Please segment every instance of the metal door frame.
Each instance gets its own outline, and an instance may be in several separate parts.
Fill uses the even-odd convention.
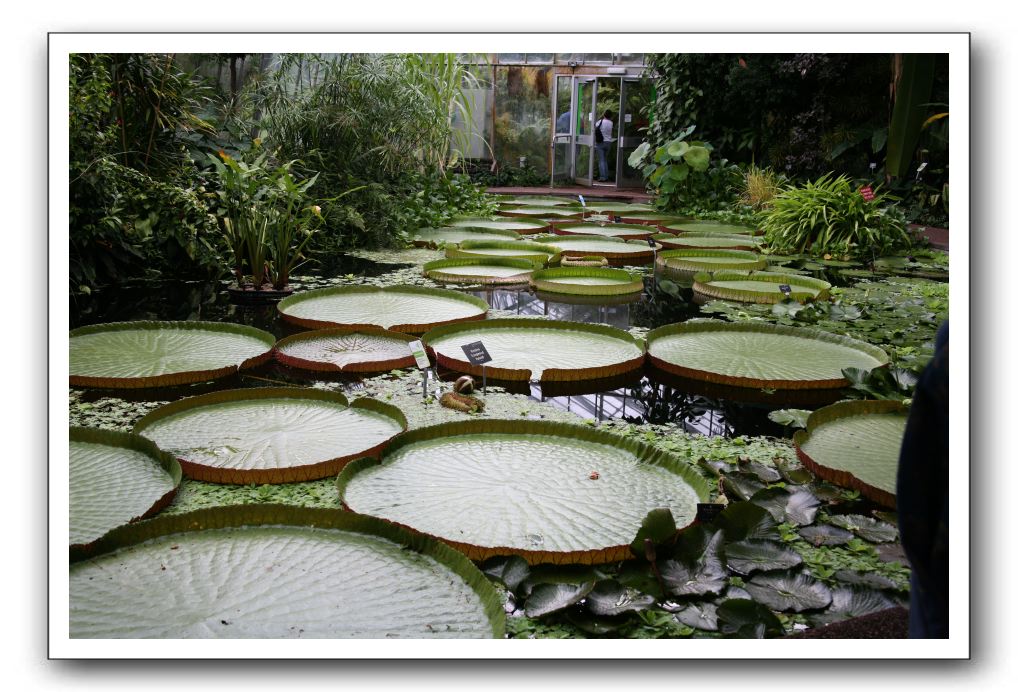
[[[620,152],[627,148],[635,148],[644,141],[644,137],[635,130],[631,135],[625,121],[625,116],[630,86],[642,82],[641,78],[623,76],[621,80],[618,125],[616,173],[615,182],[618,190],[625,164],[625,159]],[[629,140],[636,139],[635,143]]]

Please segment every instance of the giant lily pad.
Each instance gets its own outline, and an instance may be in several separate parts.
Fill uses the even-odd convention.
[[[549,222],[542,220],[535,220],[518,218],[514,219],[499,217],[492,218],[482,217],[456,217],[449,222],[449,226],[456,227],[464,227],[476,229],[493,229],[513,231],[522,235],[548,232],[551,227]]]
[[[303,332],[281,339],[274,348],[274,359],[290,367],[321,372],[380,372],[415,366],[415,360],[407,345],[415,339],[410,335],[381,329],[365,328],[337,328]]]
[[[848,381],[841,372],[844,367],[876,368],[886,364],[889,358],[881,349],[863,342],[817,330],[779,326],[753,322],[729,323],[711,320],[692,320],[684,323],[669,325],[653,330],[647,336],[649,360],[655,368],[691,379],[737,386],[786,390],[815,389],[832,389],[848,386]]]
[[[532,207],[519,207],[503,209],[499,210],[498,214],[502,216],[546,219],[570,218],[578,218],[582,216],[582,209],[570,207],[544,206],[534,206]]]
[[[658,233],[652,237],[665,249],[718,249],[751,251],[759,248],[763,241],[754,237],[746,235],[724,235],[684,233],[679,235],[675,235],[668,233]]]
[[[437,362],[442,367],[475,375],[482,375],[482,367],[469,363],[461,347],[482,340],[493,360],[484,365],[484,374],[497,380],[518,381],[576,381],[609,377],[637,370],[643,366],[644,354],[643,343],[622,330],[601,325],[530,318],[489,319],[471,325],[452,325],[431,330],[422,337],[425,345],[435,353]]]
[[[562,236],[540,236],[540,242],[557,248],[561,252],[563,257],[582,257],[595,255],[606,258],[611,265],[632,265],[647,264],[653,261],[654,249],[644,242],[634,241],[626,241],[620,238],[597,236],[575,235],[564,235]]]
[[[136,523],[110,533],[97,544],[100,555],[71,565],[69,579],[70,603],[69,625],[71,638],[383,638],[406,637],[501,638],[504,634],[504,617],[498,592],[464,556],[437,542],[374,519],[334,510],[262,505],[213,508]]]
[[[555,224],[554,228],[555,234],[614,237],[629,240],[644,240],[654,233],[654,229],[640,224],[633,224],[611,223],[601,224],[589,222],[565,222]]]
[[[827,282],[811,277],[762,271],[741,272],[737,271],[717,271],[713,273],[698,273],[694,276],[693,291],[709,298],[745,302],[771,304],[779,302],[787,298],[781,289],[781,285],[787,285],[790,291],[789,296],[792,300],[801,301],[828,298],[831,285]]]
[[[142,321],[94,325],[70,330],[70,382],[71,386],[110,388],[139,388],[168,386],[203,382],[228,376],[243,368],[253,367],[269,360],[275,338],[267,332],[247,326],[229,323],[197,322],[163,322]]]
[[[383,288],[368,286],[345,286],[306,291],[280,301],[278,310],[285,321],[308,328],[323,328],[345,326],[359,327],[371,326],[414,334],[420,334],[435,326],[469,320],[484,319],[489,306],[484,300],[451,290],[414,287],[401,285]]]
[[[621,222],[626,223],[640,224],[652,226],[659,226],[665,224],[678,223],[684,221],[685,217],[654,211],[623,211],[619,216]]]
[[[450,259],[479,259],[508,258],[523,259],[542,265],[557,258],[559,253],[558,249],[545,244],[526,241],[465,241],[457,247],[446,248],[446,257]]]
[[[737,235],[754,235],[760,233],[757,229],[747,226],[721,223],[710,221],[694,220],[690,221],[683,221],[676,223],[662,224],[662,231],[670,233],[686,233],[711,234],[726,236]]]
[[[550,293],[559,293],[589,296],[610,296],[642,293],[644,286],[642,278],[622,270],[592,267],[560,267],[533,272],[530,278],[530,285],[539,291]]]
[[[894,507],[896,503],[896,480],[899,455],[907,419],[907,409],[899,402],[886,400],[842,402],[814,411],[807,420],[807,429],[795,432],[794,439],[797,453],[802,463],[821,478],[842,486],[859,490],[863,495],[888,507]]]
[[[734,250],[698,249],[673,249],[659,252],[656,259],[655,272],[665,278],[673,278],[686,281],[699,272],[712,272],[731,269],[748,271],[765,269],[768,265],[766,259],[755,252]]]
[[[508,258],[468,258],[439,260],[427,263],[423,267],[423,274],[432,280],[442,283],[498,285],[526,284],[536,266],[532,260]]]
[[[354,512],[380,517],[441,539],[478,561],[496,555],[519,555],[531,563],[606,563],[631,558],[629,545],[649,510],[667,506],[680,527],[689,524],[695,518],[696,504],[707,498],[707,483],[681,459],[633,439],[623,438],[584,426],[529,420],[471,420],[416,429],[398,437],[379,462],[368,459],[355,461],[342,470],[337,481],[341,502]]]
[[[521,234],[511,230],[462,227],[446,227],[434,229],[423,229],[417,232],[412,239],[416,246],[434,247],[440,244],[457,244],[467,240],[481,240],[504,241],[519,239]]]
[[[320,390],[289,388],[258,388],[216,392],[177,401],[159,408],[143,417],[133,429],[180,459],[185,475],[199,480],[221,483],[280,483],[312,480],[334,475],[351,459],[366,456],[377,456],[391,438],[406,429],[407,423],[401,412],[393,406],[369,399],[360,399],[350,405],[342,394]]]
[[[524,195],[522,196],[508,196],[500,197],[498,201],[500,208],[537,207],[579,207],[579,201],[570,197],[558,196]]]
[[[114,528],[155,514],[172,501],[181,480],[181,467],[175,459],[147,439],[132,434],[73,426],[70,430],[69,493],[70,545],[84,547]]]

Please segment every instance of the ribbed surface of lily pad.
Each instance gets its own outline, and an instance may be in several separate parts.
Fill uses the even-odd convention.
[[[598,238],[582,236],[572,236],[565,235],[542,238],[541,242],[555,247],[566,253],[574,254],[578,253],[597,254],[604,256],[621,253],[628,254],[645,254],[652,251],[646,243],[614,240],[609,238]]]
[[[540,196],[530,195],[499,198],[499,205],[514,205],[535,207],[554,206],[578,206],[578,200],[570,197]]]
[[[510,230],[522,234],[537,233],[547,229],[550,225],[546,222],[523,219],[497,218],[468,217],[451,220],[449,225],[455,227],[463,227],[485,229],[493,229]]]
[[[532,207],[518,207],[500,210],[499,215],[546,218],[560,218],[579,217],[583,211],[579,208],[565,208],[553,206],[534,206]]]
[[[847,402],[826,407],[813,413],[807,421],[807,430],[797,432],[795,439],[800,454],[816,473],[827,480],[858,489],[873,499],[893,506],[899,455],[907,419],[907,412],[900,404],[883,402]]]
[[[666,234],[659,234],[654,237],[664,248],[700,248],[739,249],[748,250],[757,247],[761,242],[748,235],[739,236],[684,234],[678,235]]]
[[[685,232],[691,232],[705,234],[732,235],[745,234],[754,234],[756,229],[746,226],[719,223],[707,221],[688,221],[686,222],[672,223],[662,226],[666,231],[678,233]]]
[[[479,264],[475,265],[466,265],[455,268],[455,274],[465,276],[472,276],[480,278],[495,277],[501,278],[522,276],[524,282],[529,272],[523,271],[516,267],[510,267],[487,264]],[[436,272],[439,274],[452,274],[451,270],[446,272]]]
[[[353,464],[339,476],[340,497],[351,510],[396,522],[447,541],[492,554],[520,554],[529,560],[536,553],[544,554],[539,561],[556,561],[554,555],[596,553],[612,547],[620,549],[601,560],[621,559],[650,509],[669,508],[679,526],[685,526],[694,518],[698,499],[706,491],[698,479],[695,487],[675,470],[643,459],[649,450],[633,445],[615,445],[592,440],[612,440],[612,436],[578,430],[576,426],[509,421],[474,421],[415,431],[404,436],[379,464]],[[492,424],[515,432],[470,433]],[[562,435],[540,434],[545,430],[560,430]]]
[[[205,395],[170,404],[149,414],[136,425],[135,430],[181,460],[187,476],[220,482],[253,482],[258,472],[267,477],[263,481],[307,480],[335,473],[339,468],[324,465],[332,460],[348,459],[370,453],[404,430],[406,426],[392,416],[359,406],[347,406],[343,397],[305,390],[280,389],[236,390]],[[320,467],[320,473],[298,475],[303,467]],[[271,478],[272,473],[279,473],[279,479]]]
[[[533,272],[530,284],[539,291],[592,296],[597,295],[622,295],[642,292],[644,286],[642,279],[622,270],[596,267],[560,267]]]
[[[399,331],[421,332],[433,325],[480,318],[488,311],[485,302],[452,291],[440,289],[422,289],[398,286],[385,289],[362,287],[347,287],[320,289],[292,296],[280,302],[278,308],[284,318],[306,326],[374,325],[386,329],[395,328]]]
[[[470,258],[515,258],[524,259],[543,264],[558,254],[558,249],[543,243],[535,243],[527,241],[501,242],[486,241],[466,241],[457,247],[446,248],[446,257],[451,259]]]
[[[413,238],[414,243],[437,244],[441,243],[454,244],[469,240],[510,240],[519,237],[519,234],[507,229],[500,230],[494,229],[489,230],[465,228],[451,228],[425,229],[417,233]]]
[[[408,344],[412,337],[393,332],[383,331],[320,330],[298,334],[280,340],[276,346],[276,358],[288,365],[324,371],[372,371],[412,366],[415,362],[409,351]]]
[[[70,637],[75,638],[292,638],[492,637],[492,629],[478,595],[451,570],[430,557],[383,538],[347,531],[295,526],[256,526],[207,530],[162,537],[73,565],[70,572]]]
[[[694,291],[712,298],[744,302],[775,303],[785,299],[781,289],[782,285],[787,285],[792,300],[803,301],[819,297],[826,298],[831,285],[827,282],[810,277],[762,271],[744,272],[728,270],[711,273],[701,273],[694,276]]]
[[[710,272],[727,269],[744,270],[759,270],[767,268],[767,261],[757,253],[741,250],[705,249],[677,249],[665,250],[657,254],[655,269],[667,276],[686,278],[698,272]]]
[[[681,374],[743,386],[766,386],[770,383],[789,388],[816,386],[841,386],[847,383],[841,369],[853,367],[869,370],[887,363],[886,353],[865,343],[812,330],[743,323],[737,324],[703,321],[672,325],[654,330],[648,334],[648,353],[665,367],[674,366]]]
[[[69,495],[70,545],[81,545],[90,543],[111,530],[148,514],[163,500],[169,500],[180,480],[180,469],[167,469],[155,449],[145,450],[145,444],[129,446],[119,438],[131,438],[128,434],[78,429],[72,429],[69,453]]]
[[[266,357],[274,342],[272,334],[248,327],[221,323],[187,322],[128,322],[124,323],[91,326],[73,330],[70,335],[70,375],[72,384],[118,387],[160,386],[164,384],[182,384],[231,373],[250,360]]]
[[[455,361],[466,361],[462,346],[482,340],[493,360],[485,364],[491,374],[493,368],[531,371],[530,379],[540,379],[546,369],[579,370],[608,368],[639,359],[642,365],[643,348],[622,332],[604,328],[596,331],[573,323],[559,321],[506,319],[502,320],[490,320],[474,325],[436,330],[425,335],[425,343],[439,355]],[[605,376],[618,373],[599,372],[591,376]]]
[[[579,223],[564,223],[556,224],[556,232],[567,235],[571,234],[626,238],[631,239],[639,239],[648,237],[654,233],[654,229],[645,225],[608,223],[604,224],[577,222]]]

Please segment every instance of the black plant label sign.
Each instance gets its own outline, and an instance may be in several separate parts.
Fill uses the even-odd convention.
[[[648,245],[652,248],[656,247],[655,246],[655,241],[652,237],[648,237],[650,238],[647,238]]]
[[[622,218],[622,217],[617,215],[615,216],[614,217],[614,222],[616,223],[620,223]]]
[[[481,341],[477,341],[464,345],[461,347],[471,364],[476,365],[482,365],[492,360],[492,358]]]
[[[789,296],[791,292],[791,290],[790,285],[786,284],[780,284],[779,289],[784,295]]]
[[[725,509],[725,504],[713,503],[697,503],[697,510],[696,521],[702,523],[713,523],[714,519]]]

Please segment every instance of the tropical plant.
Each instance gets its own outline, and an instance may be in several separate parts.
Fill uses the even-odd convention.
[[[772,201],[780,192],[787,179],[784,175],[767,168],[761,168],[752,163],[743,173],[743,178],[740,197],[741,203],[751,208],[755,211],[759,211],[770,206]]]
[[[770,209],[763,211],[760,227],[765,232],[768,245],[777,253],[802,253],[824,256],[872,258],[911,246],[902,214],[891,203],[897,200],[876,186],[873,200],[867,201],[846,175],[835,177],[829,173],[801,187],[789,187],[774,198]]]

